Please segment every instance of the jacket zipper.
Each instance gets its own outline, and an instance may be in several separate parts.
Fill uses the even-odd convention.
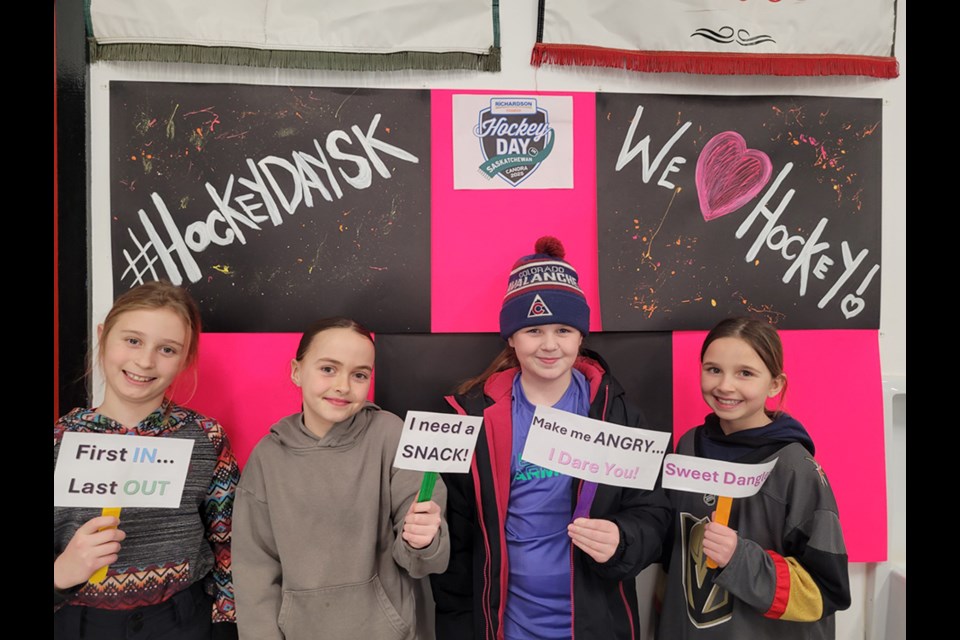
[[[575,640],[575,613],[574,590],[574,559],[573,561],[574,546],[572,542],[570,544],[570,592],[571,614],[571,640]],[[609,399],[609,385],[604,385],[604,402],[601,414],[601,420],[605,420],[607,416],[608,403]],[[577,490],[577,500],[579,500],[583,485],[583,480],[580,479]],[[621,596],[623,596],[622,583],[620,584]],[[628,618],[631,618],[628,608]],[[631,623],[631,635],[633,628]]]

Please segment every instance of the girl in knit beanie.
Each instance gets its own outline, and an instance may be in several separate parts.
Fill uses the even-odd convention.
[[[585,482],[527,463],[521,457],[536,404],[622,425],[645,427],[643,413],[626,401],[623,390],[599,355],[581,348],[589,329],[589,309],[574,268],[566,260],[562,242],[547,235],[537,241],[533,252],[513,264],[500,314],[500,335],[507,343],[503,351],[482,374],[462,384],[448,400],[457,412],[484,417],[471,474],[444,474],[448,490],[448,517],[451,540],[451,558],[449,571],[431,578],[437,610],[437,638],[506,638],[639,638],[635,575],[658,558],[671,514],[662,490],[647,491]]]

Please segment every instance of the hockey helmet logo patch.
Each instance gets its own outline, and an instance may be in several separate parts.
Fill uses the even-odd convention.
[[[553,314],[538,293],[534,299],[529,309],[527,317],[532,318],[552,316]]]

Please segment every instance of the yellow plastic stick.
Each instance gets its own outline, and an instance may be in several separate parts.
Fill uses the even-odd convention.
[[[106,577],[109,566],[104,566],[96,571],[87,581],[91,584],[100,584]],[[121,508],[117,507],[106,507],[102,509],[101,516],[113,516],[119,519],[121,512]],[[107,529],[116,528],[115,526],[98,529],[101,531]]]
[[[723,496],[719,496],[714,521],[725,526],[728,524],[732,505],[732,498]],[[718,567],[717,563],[708,557],[707,564],[707,568],[714,569]]]

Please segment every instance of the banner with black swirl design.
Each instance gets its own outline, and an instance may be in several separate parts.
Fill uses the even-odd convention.
[[[538,31],[531,62],[535,65],[547,64],[612,67],[645,72],[676,72],[701,74],[810,76],[855,75],[890,78],[899,76],[898,62],[893,54],[896,18],[896,0],[850,0],[840,3],[823,0],[681,0],[673,2],[637,2],[633,0],[596,0],[586,3],[575,0],[539,0]]]

